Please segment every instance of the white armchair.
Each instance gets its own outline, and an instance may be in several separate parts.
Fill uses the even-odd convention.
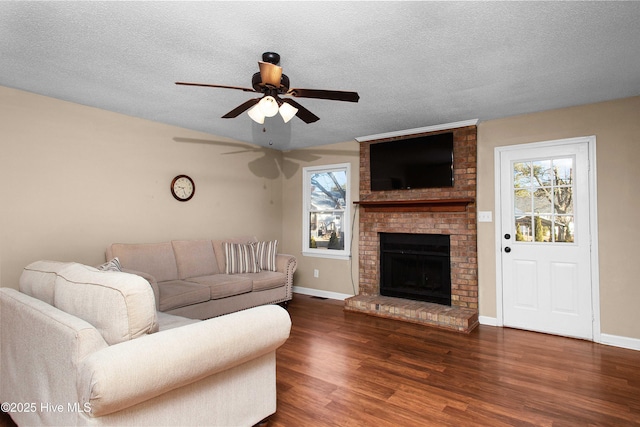
[[[203,321],[156,313],[154,297],[149,284],[141,277],[119,272],[104,272],[78,264],[39,262],[27,267],[21,278],[20,289],[0,288],[0,399],[18,425],[196,425],[251,426],[273,414],[276,408],[275,351],[289,336],[291,324],[287,311],[276,305],[263,306]]]

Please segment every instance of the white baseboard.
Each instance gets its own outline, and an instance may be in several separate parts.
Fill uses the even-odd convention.
[[[306,288],[297,286],[293,286],[292,292],[296,293],[313,296],[338,300],[346,300],[344,299],[354,296],[352,295],[333,292],[321,290],[310,288]]]
[[[640,350],[640,339],[631,338],[627,337],[611,335],[607,334],[600,334],[600,339],[598,342],[602,344],[634,350]]]
[[[479,316],[478,320],[481,325],[493,326],[497,326],[498,325],[497,320],[497,318],[485,316]]]
[[[594,342],[601,344],[613,346],[623,348],[640,351],[640,339],[618,336],[607,334],[600,334],[599,339],[594,339]],[[485,316],[479,316],[479,322],[481,325],[494,326],[498,326],[497,318]]]

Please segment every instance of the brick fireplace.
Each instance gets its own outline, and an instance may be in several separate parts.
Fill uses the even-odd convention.
[[[453,131],[453,163],[454,187],[379,191],[371,191],[369,164],[369,147],[373,144],[407,137],[394,137],[363,142],[360,146],[360,200],[356,203],[359,207],[359,294],[345,300],[345,310],[429,325],[469,333],[478,323],[477,239],[476,220],[476,125],[467,126],[415,135],[428,135]],[[436,234],[450,236],[451,306],[380,295],[380,233]]]

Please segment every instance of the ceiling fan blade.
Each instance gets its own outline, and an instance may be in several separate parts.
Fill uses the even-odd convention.
[[[282,101],[289,104],[298,109],[296,116],[302,120],[307,124],[315,122],[319,120],[319,117],[318,117],[310,111],[295,101],[291,99],[282,99]]]
[[[221,117],[224,118],[234,118],[238,116],[242,113],[258,103],[259,102],[261,98],[255,98],[247,101],[242,104],[229,112],[223,116]]]
[[[298,88],[292,88],[285,94],[297,97],[312,98],[335,100],[341,101],[358,102],[359,96],[357,92],[340,91],[330,90],[304,89]]]
[[[282,74],[282,67],[270,63],[259,61],[260,73],[263,85],[271,85],[277,88],[280,87]]]
[[[182,82],[175,82],[176,85],[184,85],[193,86],[208,87],[219,88],[230,89],[241,90],[247,92],[256,92],[254,89],[250,88],[223,85],[209,84],[200,83]]]

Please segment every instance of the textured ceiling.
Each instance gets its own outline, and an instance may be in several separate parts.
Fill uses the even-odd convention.
[[[248,142],[284,150],[352,140],[356,137],[472,119],[481,120],[640,95],[640,2],[170,2],[115,2],[0,2],[0,85]],[[232,120],[220,117],[256,94],[232,90],[176,86],[175,80],[251,87],[251,75],[258,71],[257,62],[265,51],[278,52],[292,87],[357,91],[361,96],[359,103],[295,98],[321,119],[309,125],[296,118],[284,125],[279,116],[266,120],[264,127],[253,122],[244,114]]]

